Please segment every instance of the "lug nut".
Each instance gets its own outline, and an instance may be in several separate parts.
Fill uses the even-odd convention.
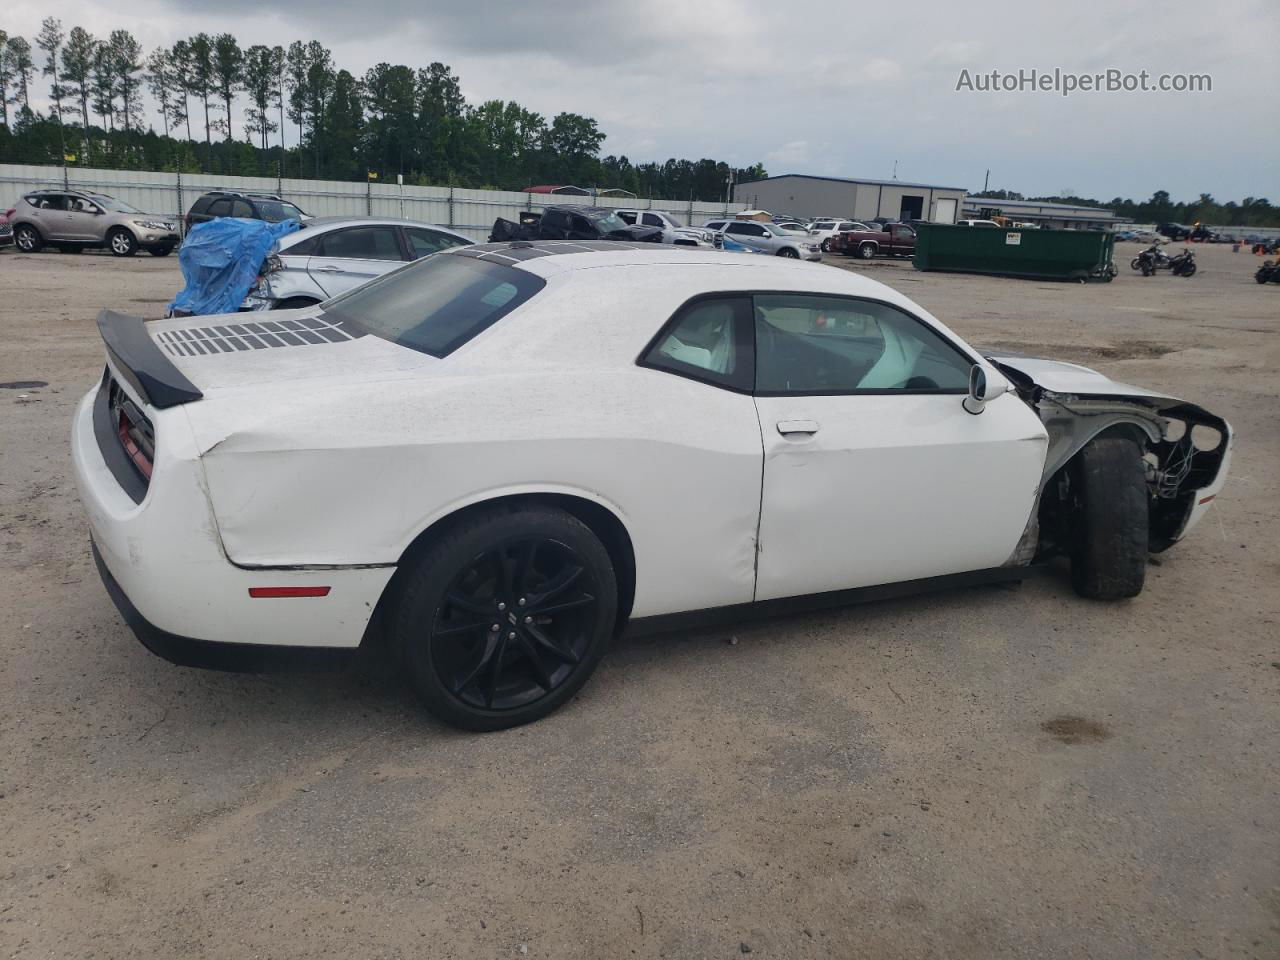
[[[526,615],[524,618],[524,623],[529,624],[533,623],[533,617],[530,615]]]
[[[500,626],[497,622],[491,625],[490,631],[495,633],[500,630]]]
[[[506,610],[506,604],[503,602],[499,602],[497,605],[497,609],[501,612]]]
[[[517,635],[514,633],[516,632],[512,631],[508,633],[508,639],[515,640]]]
[[[518,601],[518,605],[523,607],[526,603],[526,599],[521,597]]]

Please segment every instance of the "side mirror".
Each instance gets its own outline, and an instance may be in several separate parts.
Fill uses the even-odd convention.
[[[962,404],[964,408],[969,414],[977,415],[982,413],[986,404],[1007,390],[1009,384],[998,374],[989,372],[981,365],[975,363],[970,370],[968,393]]]

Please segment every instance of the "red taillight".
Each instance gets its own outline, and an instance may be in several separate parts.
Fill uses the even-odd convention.
[[[324,597],[328,595],[331,588],[327,586],[289,586],[287,587],[249,587],[248,591],[251,598],[293,598]]]
[[[143,450],[136,442],[131,433],[132,424],[125,413],[121,411],[117,427],[118,434],[126,453],[140,472],[149,480],[152,474],[152,463]]]

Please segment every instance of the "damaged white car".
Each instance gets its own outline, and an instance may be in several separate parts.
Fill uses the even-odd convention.
[[[551,241],[465,246],[422,260],[310,309],[150,322],[109,312],[98,318],[108,355],[103,377],[78,407],[73,430],[74,465],[104,583],[129,623],[152,650],[181,664],[253,666],[315,648],[352,651],[368,636],[387,636],[428,708],[449,724],[491,730],[531,721],[562,705],[589,678],[614,634],[805,606],[834,605],[949,586],[1021,579],[1040,561],[1066,555],[1077,592],[1099,600],[1133,596],[1142,588],[1147,557],[1186,536],[1224,485],[1233,437],[1226,422],[1199,407],[1069,364],[1004,355],[983,356],[911,300],[865,276],[838,269],[650,244]]]

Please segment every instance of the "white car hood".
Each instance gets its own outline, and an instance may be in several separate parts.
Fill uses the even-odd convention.
[[[991,360],[1025,374],[1039,386],[1055,393],[1089,396],[1118,396],[1168,401],[1174,399],[1164,394],[1141,387],[1116,381],[1093,369],[1067,362],[1023,356],[1015,353],[981,351]]]

